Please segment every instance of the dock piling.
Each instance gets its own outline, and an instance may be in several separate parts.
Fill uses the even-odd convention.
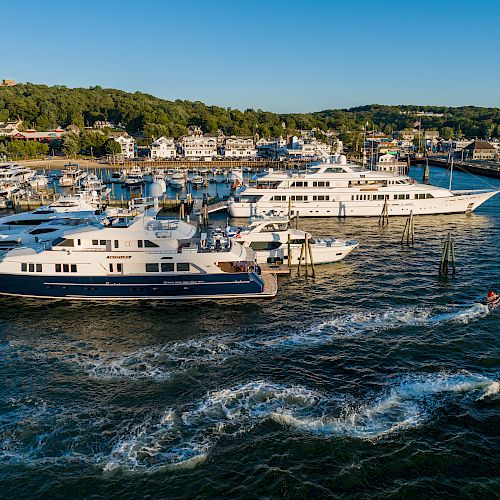
[[[384,226],[389,224],[389,217],[388,206],[387,197],[384,201],[384,203],[381,214],[380,214],[378,222],[379,225]]]
[[[439,275],[448,275],[451,266],[452,274],[455,274],[456,270],[455,262],[454,241],[451,237],[451,233],[448,233],[448,236],[443,248],[439,269]]]
[[[403,234],[401,240],[401,244],[402,244],[406,241],[406,245],[414,244],[414,222],[413,211],[410,211],[410,215],[406,221]]]

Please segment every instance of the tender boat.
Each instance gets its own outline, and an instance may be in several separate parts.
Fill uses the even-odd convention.
[[[81,169],[75,164],[66,169],[62,170],[62,176],[59,181],[59,186],[64,187],[71,187],[80,185],[81,181],[87,176],[87,172]]]
[[[133,167],[127,175],[127,176],[124,182],[125,187],[131,188],[136,187],[138,187],[144,185],[144,181],[143,174],[140,168],[141,167]]]
[[[228,211],[232,217],[247,217],[264,214],[274,211],[281,215],[292,216],[299,213],[301,217],[312,217],[379,216],[386,205],[388,215],[433,214],[471,212],[500,191],[492,190],[455,191],[426,184],[419,184],[410,177],[386,172],[367,170],[357,165],[348,165],[345,156],[340,155],[323,163],[314,163],[306,171],[298,173],[272,172],[256,179],[254,186],[240,187],[228,202]]]
[[[200,175],[193,175],[193,177],[191,177],[190,181],[193,188],[198,188],[203,187],[204,182],[204,178]]]
[[[345,258],[359,245],[358,241],[337,239],[333,237],[317,238],[306,232],[290,227],[290,222],[288,218],[272,216],[252,218],[248,227],[235,227],[227,226],[226,233],[229,237],[234,239],[244,246],[252,248],[255,252],[258,263],[288,263],[288,242],[290,238],[290,265],[299,265],[302,245],[308,240],[311,244],[312,256],[315,264],[325,264],[337,262]]]
[[[177,172],[173,173],[170,179],[170,186],[174,189],[181,189],[185,187],[186,182],[184,174],[181,172]]]

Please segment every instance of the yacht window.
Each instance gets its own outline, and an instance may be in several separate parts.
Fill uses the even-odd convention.
[[[432,194],[428,193],[427,192],[426,197],[427,199],[432,198],[434,198]]]
[[[69,272],[69,264],[63,264],[63,272]]]
[[[141,248],[143,247],[143,242],[142,240],[138,240],[138,247]]]
[[[52,232],[57,231],[57,228],[38,228],[29,232],[30,234],[35,235],[41,234],[48,233]]]
[[[75,240],[71,239],[58,238],[54,241],[53,246],[71,247],[74,247],[74,241]]]
[[[157,247],[159,247],[160,246],[148,240],[144,240],[144,246],[148,248]]]
[[[174,270],[174,264],[172,263],[161,263],[161,271],[164,272],[173,272]]]
[[[189,271],[190,269],[190,264],[188,263],[178,263],[177,266],[177,271]]]
[[[36,272],[42,272],[42,264],[36,264]]]
[[[92,245],[98,245],[98,240],[92,240]]]
[[[323,181],[314,181],[313,183],[313,187],[324,187],[330,184]]]
[[[351,197],[352,202],[354,199],[355,199],[353,194]]]
[[[100,240],[100,245],[106,245],[106,240]]]
[[[272,200],[275,201],[286,201],[286,196],[278,195],[274,195],[276,196],[273,196]]]
[[[27,270],[27,263],[22,263],[21,266],[21,270],[22,272],[26,272]]]
[[[81,244],[81,239],[78,239],[77,242],[78,246],[82,245]]]
[[[146,272],[159,272],[159,264],[157,263],[147,263],[146,266]]]
[[[61,264],[55,264],[55,271],[57,272],[61,272],[62,268],[61,270]]]
[[[119,242],[118,240],[114,240],[114,248],[119,248]]]
[[[113,272],[113,265],[111,262],[109,265],[109,272]]]
[[[256,251],[263,250],[273,250],[278,248],[281,246],[281,242],[277,241],[273,241],[267,242],[263,241],[261,242],[255,241],[250,244],[251,248]]]
[[[123,264],[119,263],[117,263],[117,272],[121,273],[123,270]]]
[[[34,269],[34,264],[32,263],[30,263],[28,268],[29,270],[29,272],[34,272],[35,268]]]
[[[291,242],[291,244],[302,244],[306,241],[303,239],[292,239]]]

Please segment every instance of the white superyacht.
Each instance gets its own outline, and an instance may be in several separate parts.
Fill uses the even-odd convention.
[[[345,156],[330,157],[326,162],[312,165],[306,171],[299,173],[271,172],[256,180],[256,186],[241,187],[228,201],[228,211],[232,217],[249,217],[273,212],[281,215],[311,217],[379,216],[386,202],[388,215],[431,214],[460,213],[473,211],[490,198],[499,192],[498,190],[479,190],[459,191],[418,183],[408,176],[368,170],[356,165],[348,165]]]

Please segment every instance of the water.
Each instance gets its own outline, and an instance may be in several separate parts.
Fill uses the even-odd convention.
[[[374,220],[302,220],[301,226],[316,234],[359,239],[361,245],[348,259],[336,265],[318,266],[316,277],[280,277],[280,295],[273,301],[169,304],[94,305],[0,300],[0,497],[146,497],[323,497],[328,495],[361,497],[450,496],[490,498],[498,496],[499,309],[491,310],[479,303],[488,288],[500,288],[498,258],[500,196],[470,215],[417,217],[415,247],[400,247],[405,219],[392,218],[388,228],[380,228]],[[439,258],[448,230],[454,234],[458,273],[445,279],[436,276]],[[495,181],[455,172],[455,188],[482,187]],[[447,185],[446,172],[438,168],[431,170],[431,181]]]

